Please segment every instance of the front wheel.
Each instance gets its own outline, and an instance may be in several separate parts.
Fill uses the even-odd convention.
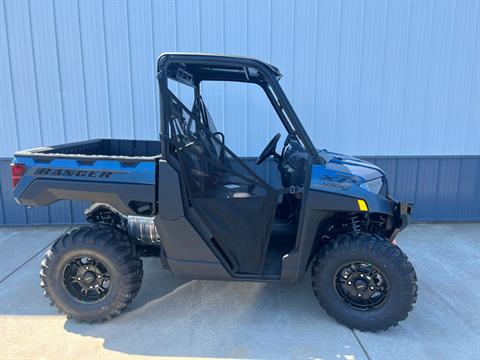
[[[41,264],[40,277],[45,296],[50,299],[52,305],[67,316],[81,322],[100,322],[113,318],[122,312],[137,294],[140,288],[143,273],[141,260],[133,254],[131,244],[125,235],[108,226],[85,226],[67,233],[60,237],[47,252]]]
[[[377,235],[365,233],[348,233],[340,236],[337,240],[322,247],[314,260],[312,268],[312,284],[315,296],[327,313],[341,323],[358,330],[376,332],[396,325],[407,317],[412,308],[417,296],[416,274],[406,255],[396,246]]]

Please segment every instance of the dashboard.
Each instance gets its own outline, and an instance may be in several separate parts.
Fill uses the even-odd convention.
[[[297,186],[303,186],[305,183],[305,177],[308,154],[302,146],[295,140],[290,140],[283,152],[282,158],[278,165],[281,176],[282,184],[284,187]]]

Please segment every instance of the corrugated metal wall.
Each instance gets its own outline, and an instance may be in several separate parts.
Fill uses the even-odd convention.
[[[2,126],[0,156],[7,157],[18,149],[97,137],[155,138],[158,131],[158,111],[154,67],[155,58],[163,51],[200,51],[254,56],[279,66],[285,76],[282,84],[318,147],[325,147],[352,154],[373,155],[451,155],[480,154],[480,127],[480,26],[478,1],[321,1],[78,1],[2,1],[0,12],[0,106]],[[245,93],[226,92],[219,102],[249,104]],[[236,136],[240,150],[248,139]],[[271,128],[264,128],[264,141],[271,137]]]
[[[155,75],[155,60],[160,53],[167,51],[209,52],[254,56],[277,65],[284,74],[282,85],[317,146],[345,153],[372,156],[388,155],[396,165],[399,178],[405,159],[395,156],[450,155],[480,155],[480,1],[185,1],[48,1],[0,0],[0,157],[9,157],[19,149],[100,137],[155,139],[158,133],[159,113]],[[217,123],[231,141],[231,147],[244,156],[255,156],[278,128],[272,111],[262,111],[260,119],[253,117],[257,100],[246,91],[217,86],[211,93],[213,97],[212,112],[222,114]],[[397,180],[403,194],[415,191],[417,197],[441,199],[440,204],[463,203],[444,181],[451,181],[460,189],[466,178],[459,173],[464,170],[472,184],[478,184],[478,165],[468,158],[449,161],[433,157],[416,161],[416,174],[428,174],[431,181],[413,187],[411,179]],[[37,208],[29,218],[42,222],[53,217]],[[471,218],[478,211],[468,206],[458,211],[458,218]],[[444,165],[449,172],[458,171],[452,179],[438,178]],[[440,209],[421,218],[446,218]],[[74,220],[76,212],[65,213],[62,207],[58,214]],[[2,184],[9,180],[2,176]]]

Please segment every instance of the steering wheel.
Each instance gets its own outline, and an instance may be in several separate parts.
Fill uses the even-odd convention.
[[[256,164],[258,165],[265,161],[267,158],[273,155],[276,159],[280,156],[275,152],[277,144],[281,136],[278,132],[270,141],[263,151],[262,152],[257,159]]]

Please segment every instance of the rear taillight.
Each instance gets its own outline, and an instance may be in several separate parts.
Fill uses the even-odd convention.
[[[25,165],[21,164],[13,164],[12,162],[11,167],[12,181],[13,187],[14,189],[24,174],[26,170],[26,169]]]

